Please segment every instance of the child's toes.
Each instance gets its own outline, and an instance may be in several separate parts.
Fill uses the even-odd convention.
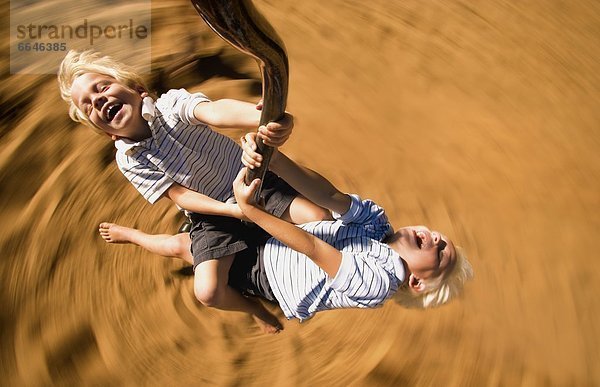
[[[108,230],[112,225],[112,223],[111,223],[104,222],[100,224],[99,227],[100,230],[105,230],[109,231]]]

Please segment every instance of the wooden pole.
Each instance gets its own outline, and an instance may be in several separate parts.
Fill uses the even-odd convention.
[[[260,125],[283,118],[287,99],[289,68],[287,56],[283,42],[269,23],[256,9],[250,0],[191,0],[196,10],[209,26],[226,41],[241,51],[255,58],[258,62],[261,71],[263,103]],[[247,185],[256,178],[263,180],[269,164],[273,149],[258,140],[258,152],[264,157],[260,168],[249,170],[246,176]],[[256,195],[260,195],[260,189]]]

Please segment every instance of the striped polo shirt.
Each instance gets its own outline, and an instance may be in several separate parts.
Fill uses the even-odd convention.
[[[238,144],[229,138],[212,130],[209,126],[197,120],[194,116],[193,112],[198,103],[209,102],[208,98],[200,93],[191,94],[183,89],[169,91],[161,96],[155,103],[150,99],[145,101],[142,108],[142,114],[149,124],[152,136],[139,142],[123,139],[115,140],[117,165],[124,175],[142,195],[145,199],[154,204],[174,182],[189,189],[203,194],[221,202],[233,197],[232,183],[242,166],[241,159],[242,151]]]
[[[342,263],[335,278],[331,278],[307,256],[291,249],[274,238],[269,239],[261,254],[267,278],[272,291],[286,317],[304,320],[311,317],[317,311],[342,308],[374,308],[382,305],[384,301],[393,295],[405,278],[405,270],[399,255],[387,245],[381,241],[394,232],[383,209],[371,200],[361,201],[358,196],[352,195],[352,205],[344,215],[334,214],[336,221],[323,221],[304,224],[301,228],[327,242],[342,252]]]

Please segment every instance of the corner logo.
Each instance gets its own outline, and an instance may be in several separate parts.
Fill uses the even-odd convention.
[[[11,0],[10,9],[10,68],[12,74],[55,74],[62,59],[69,50],[74,49],[81,51],[92,49],[126,63],[141,73],[150,73],[151,49],[150,0],[127,1],[123,0],[61,0],[50,2],[38,0]]]

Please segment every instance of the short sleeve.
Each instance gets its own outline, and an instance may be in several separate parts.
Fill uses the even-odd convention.
[[[332,212],[334,219],[339,220],[346,224],[351,223],[357,216],[360,213],[362,205],[361,200],[359,196],[355,194],[350,194],[351,202],[349,209],[343,214],[335,213],[337,212]]]
[[[385,301],[390,293],[391,289],[391,284],[390,277],[383,267],[378,264],[376,260],[369,259],[368,254],[352,253],[344,251],[342,254],[342,261],[339,269],[336,275],[330,282],[331,287],[359,304],[371,307],[379,305]]]
[[[164,194],[173,183],[172,179],[168,177],[165,173],[154,166],[142,164],[130,157],[122,155],[122,157],[117,157],[117,163],[119,168],[123,174],[147,201],[153,204]]]
[[[210,102],[210,99],[205,95],[199,92],[193,94],[184,89],[173,89],[162,95],[156,103],[159,104],[163,107],[170,109],[177,118],[187,125],[198,125],[203,123],[194,117],[194,109],[199,103],[206,102]]]
[[[347,212],[341,215],[334,212],[332,214],[335,219],[340,221],[345,224],[353,224],[362,225],[369,236],[376,238],[376,234],[382,233],[385,234],[390,233],[392,229],[387,216],[383,208],[371,200],[361,200],[359,196],[352,194],[351,197],[351,205]]]

